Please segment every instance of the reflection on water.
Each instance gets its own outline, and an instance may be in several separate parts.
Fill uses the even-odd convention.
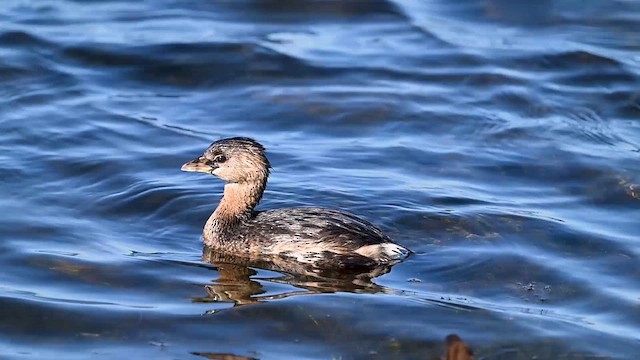
[[[291,296],[339,292],[367,293],[372,294],[385,292],[385,288],[375,284],[371,280],[390,271],[391,265],[368,269],[363,273],[334,272],[330,270],[313,268],[309,265],[302,264],[288,258],[281,258],[272,262],[256,259],[248,259],[236,257],[228,254],[221,254],[205,246],[203,252],[203,261],[213,264],[218,274],[215,284],[204,286],[209,296],[193,300],[200,302],[230,302],[236,305],[254,304],[265,301],[285,298]],[[261,284],[262,281],[289,285],[296,289],[275,295],[263,295],[266,291]],[[252,279],[257,273],[252,267],[276,271],[277,275]]]
[[[640,5],[637,1],[377,0],[306,1],[246,0],[231,1],[5,0],[0,7],[0,222],[0,359],[158,358],[355,359],[436,359],[446,352],[443,337],[456,333],[483,359],[636,359],[640,349],[640,140]],[[274,169],[260,210],[301,206],[338,208],[361,216],[416,253],[402,263],[367,274],[319,274],[293,263],[242,261],[202,252],[201,229],[223,191],[220,182],[179,172],[182,162],[215,139],[250,135],[265,145]]]

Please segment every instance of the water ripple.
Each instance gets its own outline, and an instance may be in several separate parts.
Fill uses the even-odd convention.
[[[172,358],[226,354],[259,359],[311,358],[398,359],[439,357],[444,336],[459,332],[482,358],[632,358],[639,351],[640,243],[637,239],[640,195],[640,67],[637,38],[640,10],[633,2],[618,0],[576,4],[549,0],[527,3],[499,0],[475,1],[340,1],[246,0],[230,2],[174,1],[149,2],[50,0],[31,2],[9,0],[0,11],[4,26],[0,33],[0,211],[0,262],[1,358],[161,357]],[[179,167],[219,137],[253,136],[265,144],[274,169],[260,209],[310,205],[341,208],[366,218],[415,252],[405,263],[354,280],[339,276],[314,277],[260,264],[235,264],[201,252],[201,230],[222,193],[222,182],[209,176],[181,173]]]

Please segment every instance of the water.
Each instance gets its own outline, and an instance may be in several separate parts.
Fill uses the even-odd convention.
[[[264,359],[430,359],[442,353],[446,334],[459,333],[483,359],[637,359],[640,346],[640,3],[620,0],[567,1],[445,0],[314,1],[272,0],[220,1],[181,0],[137,1],[4,0],[0,9],[0,235],[0,357],[4,359],[221,358],[221,354]],[[222,183],[208,176],[179,172],[179,167],[217,139],[230,136],[253,136],[266,146],[274,169],[261,209],[310,205],[341,208],[371,220],[416,254],[372,281],[316,281],[272,270],[203,262],[199,232],[222,192]]]

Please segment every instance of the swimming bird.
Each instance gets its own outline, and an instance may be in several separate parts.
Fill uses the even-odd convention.
[[[403,260],[410,254],[410,250],[395,243],[378,228],[369,222],[342,210],[313,207],[301,207],[259,211],[255,210],[264,193],[271,167],[263,146],[252,138],[234,137],[215,141],[201,155],[183,165],[181,170],[211,174],[225,181],[223,197],[205,224],[203,232],[204,245],[224,253],[255,258],[283,258],[321,268],[358,269],[396,263]]]

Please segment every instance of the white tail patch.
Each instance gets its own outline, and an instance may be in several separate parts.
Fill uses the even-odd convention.
[[[409,255],[410,251],[402,246],[392,243],[383,243],[381,244],[369,245],[358,248],[355,252],[359,254],[370,258],[381,263],[384,263],[398,261],[405,259]]]

